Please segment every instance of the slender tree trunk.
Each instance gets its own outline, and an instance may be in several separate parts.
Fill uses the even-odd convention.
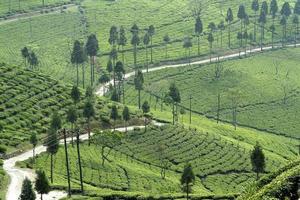
[[[71,144],[73,148],[74,146],[74,125],[75,124],[71,123]]]
[[[254,28],[254,40],[256,43],[256,34],[257,20],[257,11],[255,11],[255,17],[254,21],[255,19]]]
[[[189,200],[189,185],[190,184],[186,183],[186,188],[187,200]]]
[[[172,106],[174,107],[172,107],[173,119],[173,126],[175,123],[175,108],[174,101]]]
[[[140,110],[141,108],[141,99],[140,98],[141,94],[141,90],[139,88],[138,93],[138,104]]]
[[[261,34],[260,43],[261,51],[263,51],[263,25],[261,25]]]
[[[52,184],[53,182],[53,154],[52,153],[50,154],[51,160],[50,169],[51,167],[50,174],[50,179]]]
[[[88,143],[89,147],[91,142],[90,141],[90,130],[91,132],[90,127],[90,119],[88,117]]]
[[[148,54],[148,47],[146,44],[146,62],[147,74],[148,72],[149,67]]]
[[[134,45],[134,68],[137,73],[137,45]]]
[[[257,171],[256,176],[257,182],[259,179],[259,171],[258,173]]]
[[[43,194],[41,192],[40,196],[41,194],[41,200],[43,200]]]
[[[219,123],[220,117],[220,97],[221,97],[219,92],[218,96],[217,109],[217,123]]]
[[[150,51],[151,49],[150,55],[151,53],[150,57],[152,58],[150,58],[151,62],[152,65],[153,63],[153,49],[152,44],[153,46],[152,39],[152,35],[150,38],[151,47]]]
[[[70,175],[69,165],[68,152],[67,146],[66,135],[66,131],[64,128],[64,144],[65,150],[66,166],[67,173],[68,185],[68,196],[71,197],[71,190]]]
[[[122,44],[122,60],[123,64],[125,64],[124,51],[124,46]]]
[[[128,121],[124,120],[125,131],[127,134],[127,122]]]
[[[79,130],[77,133],[77,142],[76,140],[77,144],[77,151],[78,161],[79,169],[80,181],[81,191],[82,195],[84,193],[83,184],[82,170],[81,161],[80,151],[79,136]]]
[[[200,56],[200,35],[198,35],[197,38],[198,42],[197,40],[198,46],[198,56]]]
[[[35,159],[35,146],[33,146],[33,162]]]
[[[79,68],[78,64],[76,64],[77,74],[77,88],[79,85]]]
[[[228,26],[228,45],[230,49],[231,47],[231,26],[229,21]]]
[[[85,88],[85,71],[84,67],[85,68],[83,63],[82,68],[82,74],[83,78],[82,82],[83,84],[83,88]]]

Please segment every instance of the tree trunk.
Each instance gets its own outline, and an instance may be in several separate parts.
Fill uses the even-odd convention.
[[[138,105],[140,110],[141,108],[141,98],[140,100],[141,96],[140,98],[141,94],[141,90],[139,88],[138,93]]]
[[[81,191],[82,195],[84,191],[83,188],[83,179],[82,174],[81,159],[80,152],[79,137],[79,130],[77,133],[77,148],[78,164],[79,166],[80,180]]]
[[[200,56],[200,35],[197,36],[198,42],[197,40],[198,46],[198,56]]]
[[[147,74],[148,72],[149,67],[148,58],[148,46],[146,46],[146,62]]]
[[[88,143],[89,147],[91,142],[90,141],[90,119],[88,117]]]
[[[254,31],[254,40],[256,43],[256,34],[257,20],[257,11],[255,11],[255,18]]]
[[[125,66],[124,52],[124,46],[122,44],[122,61]]]
[[[172,107],[173,119],[173,126],[175,123],[175,108],[174,101],[172,106],[174,107]]]
[[[230,21],[228,24],[228,45],[230,49],[231,47],[231,30]]]
[[[84,65],[83,63],[82,68],[83,79],[82,81],[83,85],[83,88],[85,88],[85,72]]]
[[[50,179],[52,184],[53,182],[53,155],[51,152],[50,156],[51,154],[50,158],[51,156],[51,160],[50,169],[51,167],[50,174]]]
[[[76,64],[77,74],[77,88],[79,85],[79,68],[78,64]]]
[[[152,42],[152,36],[150,37],[151,49],[150,48],[151,52],[149,53],[151,53],[150,57],[152,58],[150,58],[151,62],[152,65],[153,61],[153,55]]]
[[[136,72],[137,70],[137,45],[134,45],[134,68]]]
[[[258,173],[257,171],[256,176],[257,182],[259,179],[259,171]]]
[[[43,200],[43,194],[41,192],[41,200]]]
[[[93,68],[92,59],[92,55],[90,58],[90,79],[91,83],[90,81],[91,87],[93,84]]]
[[[189,185],[190,184],[186,183],[186,188],[187,200],[189,199]]]

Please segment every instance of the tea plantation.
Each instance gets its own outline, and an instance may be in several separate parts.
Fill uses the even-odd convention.
[[[113,194],[126,196],[136,194],[143,196],[151,195],[158,196],[180,196],[181,191],[179,181],[180,174],[186,162],[192,163],[196,177],[196,182],[193,188],[193,194],[204,196],[213,194],[221,196],[240,192],[243,186],[255,179],[255,174],[251,171],[251,167],[249,154],[252,147],[243,145],[214,133],[208,133],[189,130],[179,126],[165,126],[163,127],[149,127],[146,132],[142,129],[127,133],[122,140],[122,144],[117,146],[112,149],[107,148],[106,152],[111,151],[106,160],[104,165],[101,164],[102,160],[100,147],[93,145],[89,147],[86,143],[81,143],[81,151],[83,166],[83,175],[84,179],[85,195],[91,196],[98,195],[104,196]],[[55,187],[66,187],[65,175],[66,171],[63,146],[55,157]],[[78,189],[79,174],[77,160],[76,148],[72,148],[70,144],[69,148],[70,156],[72,188]],[[266,172],[270,172],[283,165],[287,160],[268,151],[265,151],[267,158],[267,167]],[[35,168],[42,168],[49,172],[44,166],[49,166],[50,158],[47,153],[37,157]],[[162,154],[166,157],[168,164],[168,169],[166,173],[166,179],[162,179],[160,175],[161,165],[159,158]],[[161,145],[166,147],[162,152],[158,150]],[[26,166],[33,166],[29,161]]]
[[[175,83],[178,87],[181,93],[182,98],[181,105],[188,110],[190,102],[189,98],[192,94],[192,110],[197,113],[210,117],[217,118],[218,93],[220,96],[220,118],[225,121],[231,123],[232,121],[232,106],[233,92],[238,93],[234,97],[237,101],[238,110],[237,119],[237,123],[242,126],[250,127],[264,131],[297,139],[300,139],[299,128],[299,78],[299,49],[284,49],[264,53],[259,55],[255,55],[239,60],[224,61],[219,64],[215,64],[200,66],[196,65],[173,69],[167,69],[160,71],[145,74],[145,80],[143,97],[142,102],[146,100],[152,103],[152,108],[160,107],[161,101],[154,96],[150,97],[149,93],[155,95],[161,98],[166,94],[171,83]],[[137,92],[134,88],[133,81],[129,80],[127,86],[125,102],[133,105],[137,105]],[[222,69],[220,78],[215,78],[216,67],[220,65]]]
[[[49,126],[50,118],[54,111],[58,111],[63,118],[63,123],[69,127],[71,126],[66,124],[65,114],[68,109],[73,103],[70,95],[71,91],[71,86],[61,84],[60,82],[49,77],[32,71],[1,64],[0,67],[0,72],[1,76],[0,81],[1,85],[0,90],[1,94],[0,99],[0,118],[1,130],[0,139],[1,147],[5,149],[6,147],[8,153],[18,149],[19,150],[26,148],[30,136],[32,132],[37,132],[41,138],[46,133]],[[96,114],[92,125],[95,127],[101,127],[105,128],[110,127],[110,108],[112,103],[103,98],[96,98],[95,109]],[[78,106],[80,116],[79,123],[83,125],[85,121],[82,116],[82,109],[84,102],[84,97]],[[120,111],[124,106],[118,105]],[[83,90],[81,95],[85,96]],[[134,115],[131,120],[135,120]]]
[[[119,51],[118,59],[121,61],[124,53],[126,67],[126,71],[132,71],[133,65],[133,48],[130,42],[132,35],[130,29],[135,22],[140,29],[137,62],[139,66],[144,68],[150,61],[150,48],[146,49],[143,40],[147,28],[152,24],[156,29],[152,45],[153,53],[152,66],[163,64],[186,61],[188,49],[183,48],[184,37],[191,37],[192,44],[190,58],[199,59],[197,51],[197,38],[194,33],[194,26],[195,20],[192,14],[190,1],[175,0],[151,1],[145,0],[111,1],[101,0],[97,1],[85,0],[76,6],[65,8],[60,12],[48,13],[6,22],[0,23],[0,58],[3,62],[24,67],[24,62],[20,54],[21,47],[27,46],[36,53],[39,60],[39,70],[67,83],[76,83],[76,69],[70,62],[72,46],[76,39],[85,42],[88,35],[94,33],[98,38],[100,50],[98,54],[97,65],[97,79],[106,67],[112,46],[108,43],[110,27],[114,25],[118,27],[123,26],[126,32],[127,44],[123,47],[118,47]],[[228,49],[228,26],[225,22],[225,30],[217,29],[213,31],[214,36],[213,49],[214,55],[236,51],[239,47],[239,41],[236,36],[240,29],[240,23],[236,15],[240,2],[236,0],[230,1],[213,1],[213,3],[205,3],[202,16],[204,33],[200,36],[200,57],[207,57],[210,51],[207,36],[210,31],[208,26],[211,21],[217,26],[221,21],[225,21],[225,15],[228,8],[232,8],[234,19],[230,26],[231,34],[231,47]],[[274,38],[275,43],[280,44],[282,39],[282,28],[280,24],[280,15],[274,21],[276,28]],[[244,2],[251,23],[246,27],[249,31],[254,29],[254,18],[251,9],[251,2]],[[287,24],[287,41],[294,43],[294,28],[290,17]],[[271,42],[271,31],[266,31],[263,43],[268,46]],[[252,41],[245,46],[259,46],[258,38],[256,42]],[[271,16],[267,16],[266,28],[272,24]],[[166,44],[163,40],[164,35],[169,35],[170,41]],[[85,70],[89,74],[88,62],[79,71]],[[7,9],[7,5],[0,5],[0,9]],[[54,0],[50,2],[46,1],[48,5],[56,2]],[[86,82],[89,83],[89,76],[86,76]],[[146,56],[146,51],[149,51],[148,60]],[[284,1],[278,1],[280,7]],[[12,4],[16,4],[15,0],[11,0]],[[25,1],[29,3],[33,1]]]

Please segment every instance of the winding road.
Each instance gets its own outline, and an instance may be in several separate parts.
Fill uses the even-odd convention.
[[[26,152],[12,158],[5,160],[3,167],[6,172],[10,178],[10,182],[6,196],[6,200],[17,200],[21,192],[22,183],[25,177],[27,177],[33,181],[35,178],[35,173],[33,170],[20,168],[16,167],[16,162],[26,160],[32,157],[32,149]],[[213,57],[210,62],[210,59],[206,59],[193,62],[190,63],[191,65],[204,64],[217,61],[218,60],[222,60],[236,58],[243,55],[252,53],[256,53],[261,52],[261,48],[256,48],[251,50],[248,50],[240,53],[235,53],[223,56],[217,57]],[[67,196],[67,193],[63,191],[51,191],[48,195],[44,195],[42,199],[47,200],[59,199]],[[149,69],[149,73],[150,72],[156,71],[168,68],[173,68],[184,67],[189,63],[183,63],[184,64],[165,65]],[[99,87],[95,93],[99,96],[104,96],[104,90],[108,85],[114,83],[111,81],[106,84]],[[36,155],[40,154],[46,151],[46,146],[37,146],[36,149]],[[129,73],[125,74],[125,80],[135,75],[133,71]],[[88,136],[87,135],[81,135],[80,138],[82,140],[87,140]],[[273,48],[271,46],[263,47],[263,50],[269,50]],[[119,128],[118,131],[125,132],[124,128]],[[286,47],[294,47],[295,45],[286,45]],[[128,127],[128,130],[133,130],[134,127]],[[275,46],[276,49],[281,48],[281,46]],[[163,124],[157,123],[155,125],[161,125]],[[39,195],[37,195],[37,199],[40,199]],[[298,44],[295,46],[299,46],[300,44]],[[144,69],[143,72],[147,72]],[[70,138],[67,139],[70,141]]]

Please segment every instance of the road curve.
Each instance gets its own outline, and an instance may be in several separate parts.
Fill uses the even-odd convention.
[[[25,178],[26,177],[33,181],[34,181],[36,175],[34,171],[29,169],[24,169],[16,167],[16,162],[26,160],[32,157],[32,149],[26,152],[12,158],[4,160],[3,168],[10,177],[10,181],[8,189],[6,196],[6,200],[17,200],[21,192],[22,183]],[[63,191],[51,191],[48,195],[44,195],[42,199],[47,200],[59,199],[67,196],[67,193]],[[151,68],[150,67],[149,72],[156,71],[168,68],[173,68],[184,67],[189,63],[182,63],[184,64],[165,65],[157,67]],[[228,55],[217,57],[212,57],[211,61],[214,62],[218,60],[222,60],[234,58],[245,55],[245,52],[241,52],[241,54],[235,53]],[[99,87],[95,93],[99,96],[104,96],[104,90],[108,85],[114,83],[111,81],[106,84]],[[46,151],[46,146],[37,146],[36,149],[36,155],[40,154]],[[197,61],[191,63],[191,65],[202,64],[206,64],[210,62],[210,59],[205,59]],[[246,54],[253,53],[261,52],[261,48],[257,48],[250,50],[246,50]],[[129,73],[125,74],[125,80],[135,75],[133,71]],[[88,136],[87,134],[79,136],[81,140],[87,140]],[[263,47],[263,50],[269,50],[273,48],[271,46]],[[124,128],[119,128],[118,131],[125,132]],[[294,47],[295,45],[286,45],[286,47]],[[128,127],[128,130],[131,130],[135,127]],[[282,46],[275,46],[276,50]],[[68,138],[68,142],[70,142],[71,138]],[[39,195],[37,195],[37,199],[40,199]],[[161,125],[163,124],[156,123],[156,125]],[[146,72],[146,69],[141,71]],[[299,46],[300,44],[298,44],[295,46]]]
[[[231,54],[218,57],[214,57],[210,59],[206,59],[193,62],[190,63],[191,65],[204,64],[208,64],[211,62],[215,62],[219,60],[221,61],[223,60],[237,58],[246,54],[258,53],[263,51],[270,50],[272,49],[272,46],[266,46],[261,49],[259,46],[259,48],[249,49],[245,52],[245,51],[240,52],[242,53],[233,53]],[[151,72],[160,70],[168,68],[177,68],[187,66],[185,65],[190,64],[187,62],[179,64],[164,65],[157,67],[150,68],[148,71]],[[111,84],[113,84],[113,80],[101,86],[96,90],[96,94],[99,96],[103,96],[106,88]],[[125,74],[124,78],[127,79],[135,75],[135,72],[130,72]],[[300,46],[300,42],[299,44],[293,44],[287,45],[284,47],[296,47]],[[281,45],[277,45],[273,47],[275,48],[274,49],[278,49],[283,47]],[[147,71],[145,68],[141,71],[144,73],[148,72]]]
[[[34,171],[30,169],[27,169],[16,167],[16,162],[27,160],[33,156],[32,151],[33,150],[29,150],[19,155],[9,159],[4,160],[3,168],[9,176],[10,178],[10,182],[7,193],[6,194],[6,200],[18,200],[18,198],[21,193],[22,183],[25,178],[26,177],[33,181],[35,180],[36,175]],[[67,193],[64,191],[52,191],[48,194],[43,196],[43,200],[49,200],[60,199],[67,196]],[[35,151],[37,155],[46,152],[46,147],[41,145],[37,146]],[[80,136],[80,140],[87,140],[89,135],[85,134]],[[142,128],[145,126],[132,126],[127,128],[129,131],[134,129],[135,128]],[[121,132],[125,132],[125,128],[117,128],[116,130]],[[156,125],[160,126],[163,124],[155,122],[153,123]],[[70,143],[71,139],[72,138],[67,138],[67,142]],[[39,195],[37,195],[37,199],[41,199]],[[60,143],[63,144],[63,140],[61,140]]]

